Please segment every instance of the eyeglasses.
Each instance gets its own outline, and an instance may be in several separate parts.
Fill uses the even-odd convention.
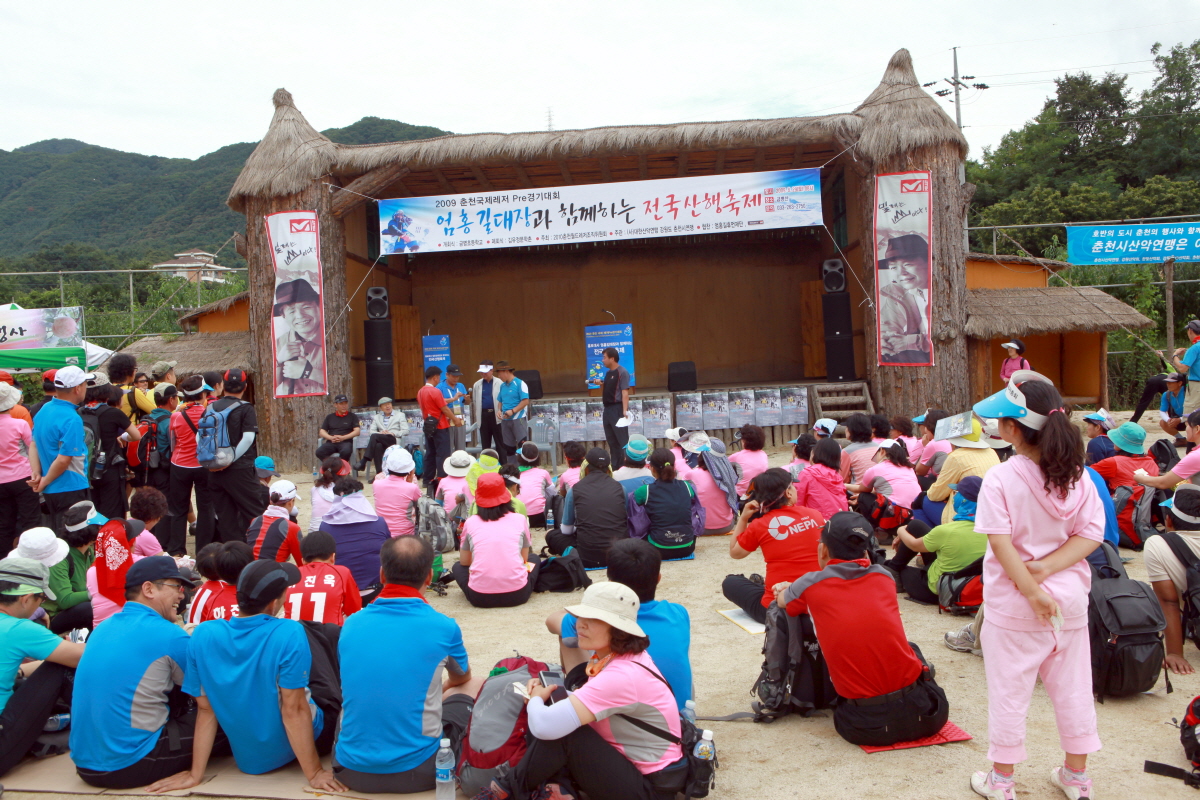
[[[180,583],[164,580],[162,581],[152,581],[153,584],[157,586],[171,588],[181,592],[184,590],[184,585]]]

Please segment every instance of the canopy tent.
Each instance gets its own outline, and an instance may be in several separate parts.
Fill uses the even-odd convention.
[[[113,351],[86,341],[82,347],[25,348],[0,350],[0,369],[10,372],[43,372],[50,369],[57,369],[73,365],[89,369],[105,362]]]

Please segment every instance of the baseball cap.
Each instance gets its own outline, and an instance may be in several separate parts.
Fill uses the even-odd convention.
[[[4,594],[20,596],[42,592],[50,601],[57,598],[48,585],[49,568],[39,561],[29,558],[11,556],[0,560],[0,581],[18,584],[16,588],[8,590]]]
[[[828,418],[822,418],[817,420],[813,425],[814,434],[819,435],[822,431],[826,437],[834,435],[837,425],[835,420]]]
[[[636,592],[626,585],[612,581],[595,582],[585,590],[579,604],[565,607],[567,612],[578,618],[599,620],[619,630],[641,637],[647,636],[636,620],[641,604]]]
[[[298,494],[297,487],[293,482],[286,480],[280,480],[272,483],[269,488],[271,495],[280,494],[280,502],[286,502],[296,498]]]
[[[594,468],[603,470],[609,468],[611,461],[609,454],[603,448],[595,447],[588,451],[585,458],[588,465]]]
[[[12,376],[9,372],[0,369],[0,382],[6,383],[10,385],[15,385],[15,382]]]
[[[1169,382],[1176,382],[1183,383],[1187,382],[1188,378],[1184,373],[1178,372],[1174,372],[1167,374],[1165,380]]]
[[[156,378],[161,378],[177,367],[178,361],[171,361],[161,360],[154,363],[151,368],[152,375]]]
[[[1187,330],[1191,331],[1195,333],[1200,334],[1200,320],[1194,319],[1189,321],[1186,326]]]
[[[273,458],[266,456],[257,456],[254,462],[257,475],[260,479],[263,478],[280,477],[280,473],[277,472]]]
[[[650,442],[645,436],[637,434],[632,434],[624,449],[626,455],[635,461],[644,461],[650,453],[651,449]]]
[[[455,364],[449,364],[446,369],[446,374],[456,376],[462,376],[463,372],[459,366]]]
[[[68,366],[57,370],[54,380],[56,388],[73,388],[95,379],[95,374],[86,373],[80,368],[76,366]]]
[[[240,391],[240,389],[234,387],[244,386],[248,380],[246,373],[241,368],[229,368],[221,375],[227,389],[234,391]]]
[[[982,478],[972,475],[961,479],[950,487],[971,502],[977,502],[982,485]]]
[[[242,572],[237,583],[237,594],[240,603],[243,598],[252,601],[258,601],[266,597],[273,599],[282,594],[285,589],[299,582],[301,576],[296,566],[289,562],[278,562],[271,559],[258,559],[250,563]]]
[[[50,369],[42,372],[42,379],[45,381],[54,381],[58,369]]]
[[[344,402],[349,402],[349,398],[344,394],[338,394],[333,398],[333,402],[337,403]]]
[[[169,400],[179,395],[179,390],[174,384],[166,383],[160,383],[154,387],[153,394],[158,398],[165,400]]]
[[[852,548],[866,550],[870,541],[873,537],[873,527],[863,516],[855,512],[846,511],[835,513],[827,522],[822,537],[842,542]]]
[[[382,462],[382,466],[385,471],[401,474],[407,474],[413,472],[415,468],[415,461],[411,453],[405,448],[399,445],[392,445],[385,451]]]
[[[194,582],[181,574],[174,558],[163,555],[142,558],[130,566],[126,574],[125,583],[126,589],[137,586],[148,581],[156,581],[168,579],[174,579],[189,587],[194,587]]]

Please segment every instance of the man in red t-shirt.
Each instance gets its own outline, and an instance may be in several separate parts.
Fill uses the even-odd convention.
[[[291,620],[307,620],[342,625],[346,617],[362,609],[360,591],[349,570],[335,564],[336,544],[334,537],[326,531],[319,530],[308,533],[302,541],[301,547],[304,564],[300,569],[301,580],[289,589],[284,607]]]
[[[425,424],[425,450],[423,478],[427,489],[432,487],[434,480],[446,476],[444,461],[451,455],[449,430],[451,426],[462,426],[462,420],[452,413],[446,402],[445,396],[438,387],[442,372],[438,366],[429,366],[425,372],[426,384],[417,392],[417,400],[422,418]],[[431,417],[437,420],[432,436],[429,431]]]
[[[215,532],[214,507],[209,490],[209,471],[199,465],[196,455],[196,436],[198,422],[205,409],[208,396],[212,390],[202,375],[191,375],[179,385],[182,402],[171,415],[168,427],[171,445],[170,466],[170,483],[168,496],[170,529],[167,540],[174,542],[185,542],[193,488],[196,495],[196,516],[195,549],[197,553],[214,540]]]
[[[1109,437],[1116,449],[1115,455],[1091,465],[1092,469],[1104,479],[1110,493],[1114,493],[1121,487],[1132,487],[1133,492],[1118,514],[1117,519],[1122,538],[1121,546],[1139,546],[1143,543],[1141,535],[1134,530],[1133,513],[1144,492],[1154,490],[1138,484],[1134,474],[1138,469],[1142,469],[1151,477],[1159,477],[1159,468],[1154,458],[1146,455],[1145,431],[1139,424],[1125,423],[1109,432]]]
[[[254,560],[253,549],[245,542],[234,541],[222,544],[220,550],[214,555],[214,564],[221,585],[208,598],[199,616],[199,622],[211,620],[227,620],[237,615],[238,606],[236,587],[243,569]]]
[[[793,583],[779,583],[773,588],[780,607],[803,597],[834,687],[842,699],[834,711],[835,728],[845,740],[858,745],[881,746],[933,736],[948,720],[948,702],[942,689],[935,683],[916,646],[908,642],[899,613],[894,577],[883,566],[871,564],[867,550],[874,533],[871,525],[857,512],[838,512],[826,524],[817,550],[821,571],[809,573]]]

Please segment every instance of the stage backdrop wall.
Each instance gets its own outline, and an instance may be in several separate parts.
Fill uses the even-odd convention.
[[[499,250],[418,256],[412,263],[413,304],[420,309],[422,331],[436,318],[436,329],[453,335],[457,364],[476,364],[482,358],[505,359],[520,369],[540,369],[546,393],[579,392],[583,379],[583,326],[602,320],[606,308],[635,327],[637,346],[638,384],[643,387],[666,387],[666,365],[673,361],[695,361],[702,384],[795,380],[803,377],[801,283],[818,279],[823,243],[817,236],[802,235],[768,242],[722,244],[716,241],[688,245],[635,248],[588,248],[575,251],[527,252]],[[821,326],[819,317],[806,324]]]

